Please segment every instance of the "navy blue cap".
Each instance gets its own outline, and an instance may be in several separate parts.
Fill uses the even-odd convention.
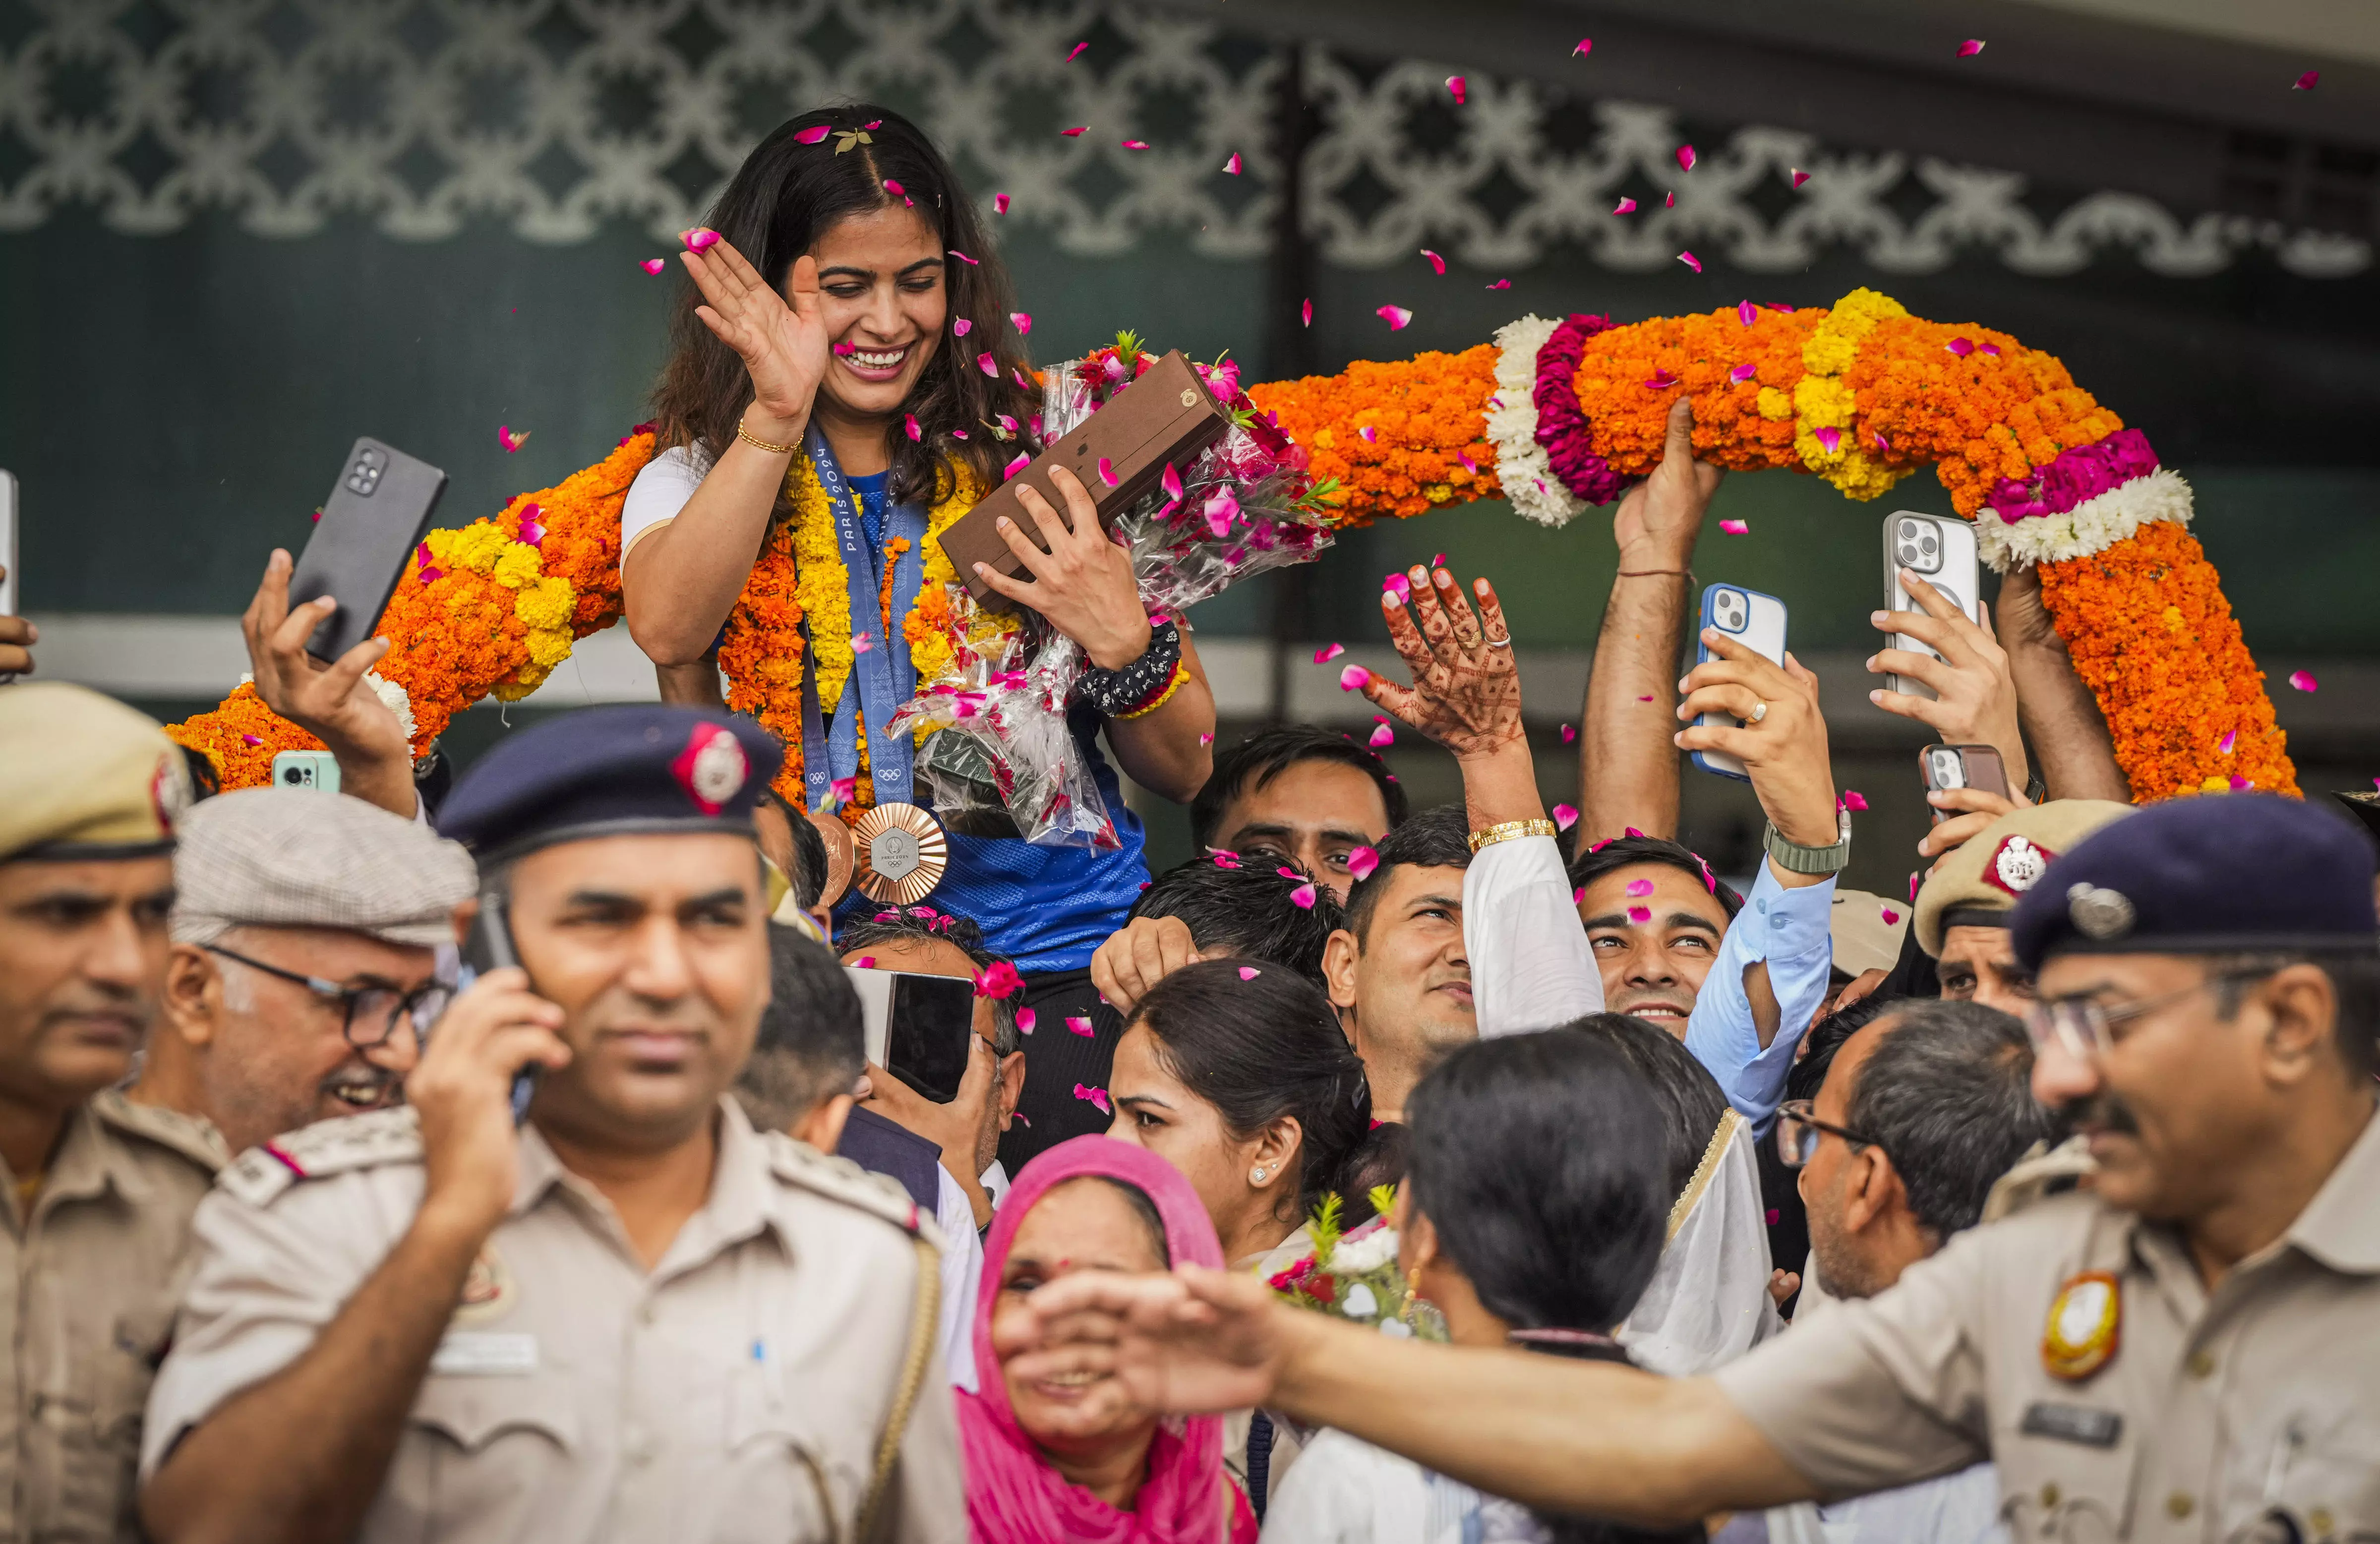
[[[2265,793],[2200,795],[2163,802],[2103,828],[2055,861],[2015,907],[2010,922],[2013,950],[2025,969],[2037,970],[2047,956],[2065,953],[2190,954],[2263,950],[2374,949],[2380,942],[2374,891],[2375,855],[2373,843],[2347,821],[2302,801]]]
[[[782,764],[782,750],[771,736],[749,721],[717,712],[666,705],[619,705],[576,711],[538,723],[499,742],[465,772],[438,815],[439,833],[469,847],[484,868],[557,843],[613,835],[686,831],[751,832],[753,807]]]

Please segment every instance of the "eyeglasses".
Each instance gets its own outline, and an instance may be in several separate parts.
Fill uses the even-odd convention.
[[[342,1036],[358,1051],[380,1047],[391,1038],[400,1018],[409,1017],[418,1031],[437,1020],[455,994],[453,987],[433,979],[409,991],[380,985],[349,988],[327,979],[275,967],[214,944],[203,944],[203,949],[256,970],[301,986],[323,1000],[337,1003],[342,1011]]]
[[[2022,1017],[2036,1055],[2055,1038],[2061,1049],[2078,1060],[2091,1061],[2106,1053],[2114,1045],[2113,1027],[2180,1002],[2209,987],[2226,986],[2275,974],[2273,967],[2218,972],[2189,986],[2143,1001],[2105,1004],[2094,997],[2082,996],[2039,1002],[2027,1005]]]
[[[1813,1100],[1790,1100],[1779,1107],[1776,1136],[1778,1156],[1787,1168],[1800,1169],[1814,1158],[1821,1133],[1833,1135],[1855,1147],[1880,1146],[1876,1139],[1815,1117]]]

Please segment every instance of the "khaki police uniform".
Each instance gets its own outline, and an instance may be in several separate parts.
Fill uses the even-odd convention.
[[[2177,1234],[2079,1192],[2043,1199],[2006,1221],[1963,1233],[1875,1299],[1844,1304],[1715,1373],[1720,1386],[1789,1462],[1829,1500],[1909,1483],[1989,1458],[1998,1465],[2010,1539],[2308,1543],[2380,1539],[2380,1118],[2374,1119],[2282,1239],[2231,1269],[2210,1294]],[[2066,1284],[2092,1270],[2114,1277],[2118,1312],[2110,1354],[2095,1370],[2070,1380],[2051,1372],[2044,1343]],[[2068,1344],[2087,1316],[2066,1317]]]
[[[0,1232],[11,1380],[0,1414],[7,1429],[0,1441],[0,1538],[14,1540],[135,1540],[133,1481],[143,1415],[155,1369],[166,1348],[188,1258],[190,1219],[223,1158],[211,1128],[169,1112],[134,1104],[108,1090],[70,1113],[29,1216],[19,1209],[14,1177],[0,1164],[7,1226]]]
[[[886,1483],[869,1538],[959,1543],[966,1532],[954,1409],[934,1351],[935,1238],[900,1188],[776,1134],[756,1134],[734,1100],[722,1099],[712,1190],[650,1273],[600,1190],[564,1168],[533,1125],[522,1127],[516,1198],[479,1257],[358,1538],[365,1541],[798,1541],[858,1539],[858,1514],[881,1472]],[[426,1184],[415,1112],[396,1110],[320,1124],[242,1156],[197,1215],[197,1263],[176,1343],[157,1381],[141,1463],[152,1474],[177,1438],[229,1399],[296,1361],[397,1243],[416,1214]],[[894,1426],[898,1450],[879,1451]]]

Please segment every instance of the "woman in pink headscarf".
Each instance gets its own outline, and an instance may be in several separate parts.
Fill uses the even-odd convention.
[[[1087,1135],[1052,1148],[1027,1164],[1001,1205],[989,1238],[973,1334],[980,1392],[957,1394],[974,1544],[1254,1544],[1257,1529],[1245,1500],[1222,1470],[1220,1421],[1212,1416],[1168,1420],[1114,1401],[1103,1380],[1024,1383],[1009,1376],[994,1351],[992,1327],[999,1314],[1016,1312],[1034,1288],[1075,1270],[1144,1272],[1186,1263],[1220,1269],[1223,1262],[1218,1237],[1195,1190],[1171,1164],[1142,1148]],[[1087,1404],[1113,1408],[1115,1416],[1096,1435],[1058,1434],[1050,1417]]]

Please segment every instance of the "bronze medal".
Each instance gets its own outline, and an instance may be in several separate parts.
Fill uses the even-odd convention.
[[[2107,1270],[2079,1272],[2064,1283],[2050,1307],[2042,1343],[2044,1366],[2054,1377],[2072,1382],[2089,1379],[2111,1361],[2119,1349],[2120,1331],[2120,1289],[2117,1276]]]
[[[947,868],[947,842],[940,824],[922,808],[904,802],[877,805],[864,814],[852,833],[859,854],[856,882],[862,893],[877,902],[905,906],[913,905],[934,891]]]
[[[827,857],[826,872],[818,902],[820,906],[831,907],[839,902],[849,888],[856,860],[856,844],[850,826],[835,814],[814,810],[807,812],[807,818],[820,836]]]

